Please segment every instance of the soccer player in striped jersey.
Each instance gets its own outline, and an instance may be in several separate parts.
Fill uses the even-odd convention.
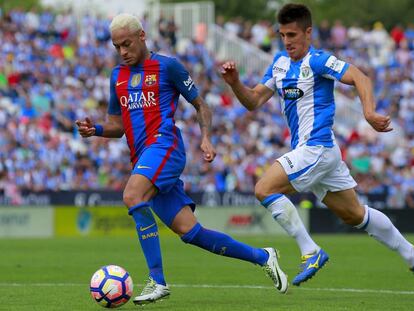
[[[328,255],[311,239],[298,215],[295,207],[285,195],[296,192],[310,191],[347,224],[363,229],[376,239],[400,254],[412,270],[414,270],[414,247],[401,234],[383,213],[360,203],[354,189],[356,184],[342,158],[332,130],[335,108],[333,89],[335,80],[355,86],[361,101],[365,118],[370,125],[378,132],[391,132],[389,117],[376,113],[371,80],[357,68],[322,50],[317,50],[311,46],[312,21],[310,11],[306,6],[299,4],[285,4],[278,13],[279,33],[284,44],[285,51],[277,53],[260,83],[251,89],[240,82],[236,64],[230,61],[223,64],[222,75],[242,104],[249,110],[254,110],[265,104],[276,92],[280,99],[282,110],[290,130],[292,151],[278,158],[257,183],[255,189],[256,196],[288,234],[296,239],[302,254],[302,269],[291,283],[298,285],[312,277],[328,260]]]
[[[112,70],[110,81],[110,96],[107,121],[102,124],[95,124],[88,118],[76,121],[80,134],[84,137],[97,136],[120,138],[125,134],[130,151],[132,172],[125,188],[123,198],[129,213],[134,219],[141,246],[149,269],[149,279],[141,294],[134,298],[135,304],[145,304],[169,297],[170,291],[164,277],[157,225],[153,216],[152,211],[186,243],[192,244],[214,253],[247,261],[262,266],[280,293],[286,293],[288,286],[287,277],[279,267],[277,259],[277,252],[272,248],[255,248],[237,241],[225,234],[203,228],[194,215],[195,203],[185,194],[180,176],[184,168],[186,159],[184,145],[180,131],[175,124],[174,116],[180,94],[195,107],[202,136],[200,148],[203,152],[204,161],[213,162],[216,152],[210,141],[211,121],[212,115],[208,106],[200,96],[194,83],[186,69],[174,58],[163,56],[149,51],[145,43],[146,35],[138,18],[129,14],[121,14],[114,17],[110,26],[113,44],[124,62]]]

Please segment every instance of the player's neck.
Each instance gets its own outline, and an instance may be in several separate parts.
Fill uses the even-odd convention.
[[[151,58],[151,54],[149,50],[147,49],[146,49],[143,54],[142,58],[137,63],[131,66],[138,66],[143,65],[145,61],[150,59]]]
[[[311,47],[309,44],[298,57],[292,58],[291,56],[291,60],[295,62],[297,62],[303,59],[308,53]]]

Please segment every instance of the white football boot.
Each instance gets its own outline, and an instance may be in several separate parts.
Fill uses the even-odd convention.
[[[278,261],[278,256],[279,258],[277,251],[273,248],[264,248],[264,249],[269,255],[269,257],[263,268],[266,273],[272,280],[277,290],[281,293],[286,293],[288,289],[288,285],[287,275],[283,272],[279,266]]]
[[[139,305],[143,305],[156,302],[157,301],[164,299],[169,298],[170,292],[169,286],[168,285],[164,285],[158,284],[151,278],[149,278],[148,281],[145,286],[140,295],[136,296],[133,300],[134,304]]]

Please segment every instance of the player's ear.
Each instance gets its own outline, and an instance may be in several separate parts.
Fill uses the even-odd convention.
[[[146,39],[146,34],[144,30],[140,30],[139,33],[139,38],[141,41],[145,41]]]
[[[312,34],[312,27],[307,27],[309,28],[306,28],[305,34],[308,36],[311,36]]]

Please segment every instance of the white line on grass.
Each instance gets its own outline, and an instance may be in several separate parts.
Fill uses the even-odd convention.
[[[360,293],[387,294],[414,295],[414,291],[385,290],[381,289],[368,289],[346,288],[312,288],[294,287],[294,290],[317,291],[341,292]],[[248,285],[225,285],[203,284],[170,284],[171,287],[186,288],[214,288],[237,289],[264,289],[272,290],[275,288],[270,286]],[[90,286],[88,284],[72,283],[0,283],[0,287],[66,287],[77,287],[79,286],[86,287]],[[145,284],[134,284],[137,286],[142,286]]]

